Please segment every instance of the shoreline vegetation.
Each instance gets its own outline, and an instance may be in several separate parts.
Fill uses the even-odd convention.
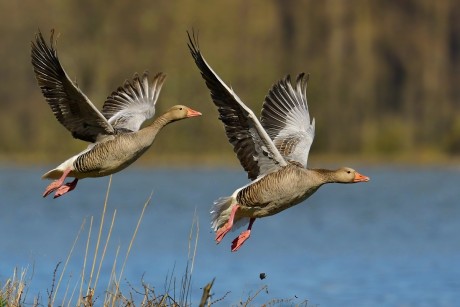
[[[213,293],[212,288],[216,278],[197,289],[192,289],[192,278],[199,237],[199,221],[195,215],[192,220],[188,241],[187,261],[182,277],[176,278],[174,270],[164,278],[163,291],[158,291],[159,286],[153,286],[141,277],[141,285],[137,286],[124,279],[123,273],[146,208],[154,202],[153,191],[144,204],[125,254],[120,253],[122,247],[118,244],[110,272],[101,271],[104,262],[111,261],[105,258],[112,231],[116,224],[117,209],[113,210],[111,216],[107,216],[108,202],[112,180],[110,176],[99,225],[92,215],[90,218],[84,218],[65,261],[57,263],[53,272],[50,272],[50,287],[43,290],[44,296],[39,293],[30,293],[29,288],[33,280],[34,267],[30,273],[30,268],[12,268],[12,276],[6,280],[0,280],[0,307],[45,306],[77,306],[81,307],[104,306],[172,306],[177,307],[196,306],[200,307],[218,305],[223,302],[230,293],[231,289],[224,293]],[[266,302],[263,306],[308,306],[308,300],[301,301],[296,297],[285,299],[272,299]],[[263,285],[245,298],[240,300],[236,306],[251,306],[254,299],[262,292],[268,292],[268,285]],[[76,244],[80,240],[86,240],[83,260],[72,258]],[[70,261],[76,261],[81,262],[82,270],[74,276],[66,270]],[[199,302],[192,302],[192,291],[200,291],[201,295]],[[101,274],[109,275],[108,284],[102,284],[98,281]]]
[[[416,152],[411,152],[394,155],[380,154],[336,154],[324,153],[326,154],[311,153],[309,160],[309,167],[315,168],[323,165],[342,166],[348,163],[356,163],[367,166],[392,165],[412,165],[416,166],[420,165],[431,166],[460,165],[460,155],[450,155],[429,150],[421,150]],[[140,166],[147,167],[189,168],[199,167],[208,168],[216,167],[233,168],[241,168],[239,162],[235,157],[231,147],[225,153],[215,154],[156,154],[154,148],[150,154],[148,152],[130,167],[135,168]],[[42,153],[17,153],[9,155],[0,154],[0,166],[35,166],[52,165],[68,156],[68,154],[55,154],[51,155]]]

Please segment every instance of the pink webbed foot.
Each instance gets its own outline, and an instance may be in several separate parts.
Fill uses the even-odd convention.
[[[233,252],[237,251],[250,236],[250,234],[251,230],[245,230],[236,238],[232,241],[231,250]]]
[[[50,185],[48,185],[43,195],[43,197],[45,197],[47,196],[60,187],[61,187],[62,183],[61,179],[53,181]]]
[[[53,181],[46,189],[43,195],[43,197],[45,197],[52,193],[54,191],[58,189],[63,185],[64,181],[68,175],[70,173],[71,169],[66,169],[63,173],[61,177],[57,180]],[[76,182],[75,183],[76,185]]]
[[[251,232],[252,226],[255,220],[254,218],[251,218],[249,224],[248,229],[244,231],[236,238],[232,241],[231,250],[233,252],[237,251],[244,243],[250,236]]]
[[[218,244],[219,244],[226,234],[231,230],[232,226],[231,224],[230,226],[228,221],[226,224],[217,230],[215,240],[217,243]]]
[[[76,187],[78,180],[76,177],[73,181],[60,186],[57,190],[53,198],[57,198],[71,191]]]
[[[225,224],[220,228],[216,231],[216,234],[215,241],[219,244],[226,234],[232,229],[233,225],[234,218],[237,210],[239,207],[240,206],[236,204],[232,209],[230,216],[226,224]]]

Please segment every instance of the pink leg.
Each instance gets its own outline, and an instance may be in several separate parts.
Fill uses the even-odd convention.
[[[224,237],[232,228],[234,219],[236,212],[239,207],[238,203],[237,205],[236,203],[232,209],[230,216],[226,224],[225,224],[220,228],[217,230],[216,235],[215,242],[216,240],[217,244],[221,242],[221,241]]]
[[[72,182],[67,183],[59,187],[56,192],[54,196],[54,198],[60,197],[61,196],[71,191],[76,187],[78,180],[76,177]]]
[[[45,197],[47,196],[55,190],[59,188],[59,187],[63,185],[65,179],[68,175],[70,173],[71,169],[69,168],[64,171],[62,175],[59,179],[52,182],[46,189],[43,195],[43,197]]]
[[[249,224],[248,229],[242,232],[238,237],[234,239],[232,243],[231,250],[233,252],[237,251],[250,236],[252,226],[255,220],[255,218],[251,218]]]

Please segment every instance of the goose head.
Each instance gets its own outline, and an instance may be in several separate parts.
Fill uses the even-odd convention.
[[[183,105],[175,105],[168,110],[165,115],[167,115],[170,119],[172,121],[180,120],[185,118],[194,117],[202,115],[202,113],[201,113]]]
[[[336,182],[341,183],[351,183],[366,182],[370,180],[370,178],[359,173],[353,169],[348,167],[343,167],[337,170],[336,169],[334,176],[336,180]]]

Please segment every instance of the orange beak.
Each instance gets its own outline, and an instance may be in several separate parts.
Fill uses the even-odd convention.
[[[361,182],[367,182],[371,179],[369,177],[362,175],[357,172],[355,173],[355,177],[353,181],[354,183]]]
[[[186,116],[188,117],[192,117],[201,116],[202,114],[202,113],[189,108],[188,107],[187,114]]]

